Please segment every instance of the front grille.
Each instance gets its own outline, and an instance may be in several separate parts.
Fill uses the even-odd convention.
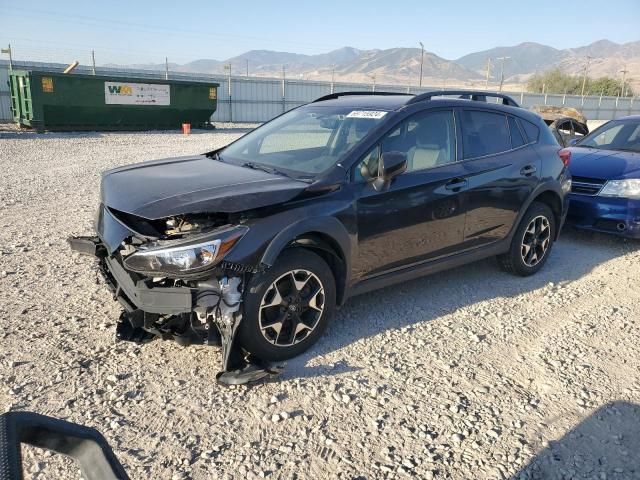
[[[606,180],[584,177],[578,177],[574,176],[572,179],[572,185],[571,189],[572,193],[586,195],[594,196],[598,194],[601,190],[606,182]]]

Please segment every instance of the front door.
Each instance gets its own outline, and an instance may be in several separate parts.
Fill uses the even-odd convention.
[[[431,110],[411,116],[395,128],[367,155],[356,165],[354,176],[359,240],[358,245],[358,260],[354,266],[354,278],[358,280],[442,256],[455,251],[463,240],[465,213],[461,195],[465,189],[462,165],[457,160],[456,127],[452,110]],[[381,153],[398,150],[407,156],[407,171],[394,179],[387,189],[377,192],[370,182],[377,174],[378,163]]]

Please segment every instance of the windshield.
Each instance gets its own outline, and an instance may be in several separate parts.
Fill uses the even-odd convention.
[[[612,121],[604,125],[585,137],[575,145],[579,146],[603,149],[640,152],[640,121],[636,120],[623,120],[619,121]]]
[[[366,135],[375,126],[389,113],[384,111],[360,110],[348,107],[331,107],[305,106],[291,111],[255,130],[229,146],[220,153],[222,160],[243,164],[256,164],[311,175],[321,173],[332,167]]]

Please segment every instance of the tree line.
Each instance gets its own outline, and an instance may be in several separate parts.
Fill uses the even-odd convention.
[[[623,85],[621,80],[606,76],[597,78],[587,77],[570,75],[563,72],[559,69],[554,69],[531,77],[528,82],[528,91],[535,93],[548,93],[578,95],[582,95],[583,82],[585,83],[584,90],[584,95],[594,95],[631,97],[635,95],[629,83],[625,82],[623,91]]]

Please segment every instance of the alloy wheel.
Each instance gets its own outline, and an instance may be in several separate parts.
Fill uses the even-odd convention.
[[[532,219],[525,230],[521,246],[521,254],[523,262],[529,267],[533,267],[539,263],[544,257],[548,251],[551,239],[551,230],[549,221],[545,216],[541,215]]]
[[[262,299],[259,312],[259,326],[264,338],[275,346],[288,347],[298,344],[310,335],[318,324],[324,310],[324,304],[325,298],[324,287],[318,277],[312,272],[302,269],[296,269],[283,274],[274,281],[266,291]]]

